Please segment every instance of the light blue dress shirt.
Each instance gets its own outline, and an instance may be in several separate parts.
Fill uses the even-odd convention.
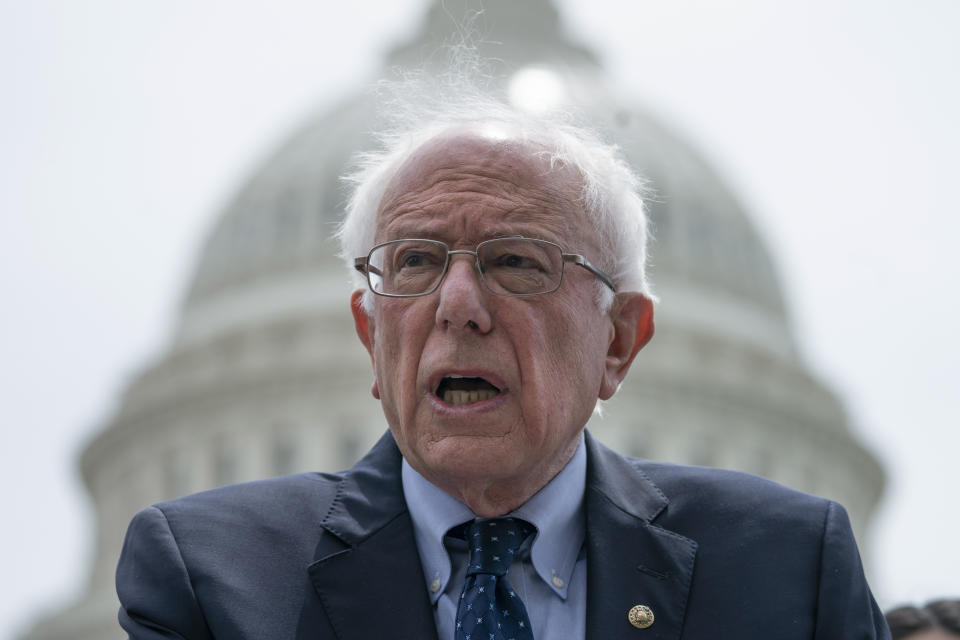
[[[507,515],[523,519],[536,527],[537,532],[524,543],[507,575],[508,581],[524,602],[536,640],[582,640],[585,636],[586,596],[585,515],[584,501],[586,470],[586,452],[582,435],[579,445],[570,461],[556,477],[523,505]],[[468,553],[465,541],[445,535],[451,528],[477,517],[468,507],[425,479],[404,460],[402,464],[402,481],[404,494],[414,526],[415,537],[440,640],[454,640],[454,627],[458,601],[465,577]]]

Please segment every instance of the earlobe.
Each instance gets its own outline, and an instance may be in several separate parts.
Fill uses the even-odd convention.
[[[373,333],[373,320],[367,313],[363,306],[363,296],[364,292],[361,290],[356,290],[351,295],[350,304],[355,326],[356,333],[372,358],[373,352],[373,344],[374,340]]]
[[[654,333],[653,302],[640,293],[628,292],[617,295],[610,313],[613,326],[613,335],[608,348],[603,379],[599,395],[600,399],[606,400],[612,397],[625,377],[637,353],[650,341]]]
[[[350,301],[351,311],[354,319],[355,329],[358,336],[370,355],[374,373],[374,380],[371,388],[371,392],[375,399],[380,399],[380,395],[376,375],[376,367],[374,357],[374,323],[373,319],[366,311],[363,307],[363,290],[357,290],[352,293]]]

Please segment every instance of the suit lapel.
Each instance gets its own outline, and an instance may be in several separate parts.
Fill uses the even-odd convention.
[[[308,572],[326,617],[340,640],[366,640],[370,638],[397,636],[436,640],[437,634],[408,511],[403,499],[400,472],[401,457],[389,433],[344,477],[323,524],[324,530]],[[677,639],[681,636],[697,546],[694,541],[653,524],[653,520],[668,507],[668,500],[635,464],[597,443],[587,433],[588,461],[586,496],[588,578],[586,637],[608,640]],[[627,612],[638,603],[649,607],[655,616],[653,625],[641,631],[628,623]]]
[[[651,523],[668,506],[668,500],[635,464],[599,444],[587,433],[588,459],[587,486],[586,490],[588,591],[587,604],[587,638],[643,640],[680,638],[692,577],[697,544],[693,541]],[[645,605],[654,613],[654,623],[648,628],[639,630],[628,622],[628,611],[636,605]]]
[[[393,440],[388,433],[343,479],[336,498],[323,522],[325,531],[315,553],[315,560],[308,568],[311,582],[319,596],[327,617],[339,640],[367,640],[378,637],[406,637],[430,640],[436,638],[435,623],[415,542],[412,525],[402,494],[400,471],[401,457]]]

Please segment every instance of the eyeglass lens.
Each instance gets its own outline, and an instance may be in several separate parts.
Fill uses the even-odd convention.
[[[557,246],[541,240],[519,238],[505,238],[482,242],[476,250],[482,279],[491,291],[505,295],[527,295],[551,292],[559,286],[562,276],[563,265],[562,250]],[[374,248],[368,258],[368,277],[373,291],[390,295],[416,295],[430,292],[438,285],[444,274],[449,258],[447,245],[436,241],[415,239],[392,241]]]

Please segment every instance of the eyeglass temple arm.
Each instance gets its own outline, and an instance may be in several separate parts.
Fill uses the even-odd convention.
[[[616,292],[615,286],[611,278],[606,274],[595,267],[583,256],[579,254],[571,254],[563,253],[562,257],[565,262],[573,263],[586,269],[597,277],[607,286],[613,291]]]
[[[378,276],[383,276],[382,272],[378,269],[368,264],[367,257],[355,258],[354,268],[358,271],[364,274],[372,273]]]

